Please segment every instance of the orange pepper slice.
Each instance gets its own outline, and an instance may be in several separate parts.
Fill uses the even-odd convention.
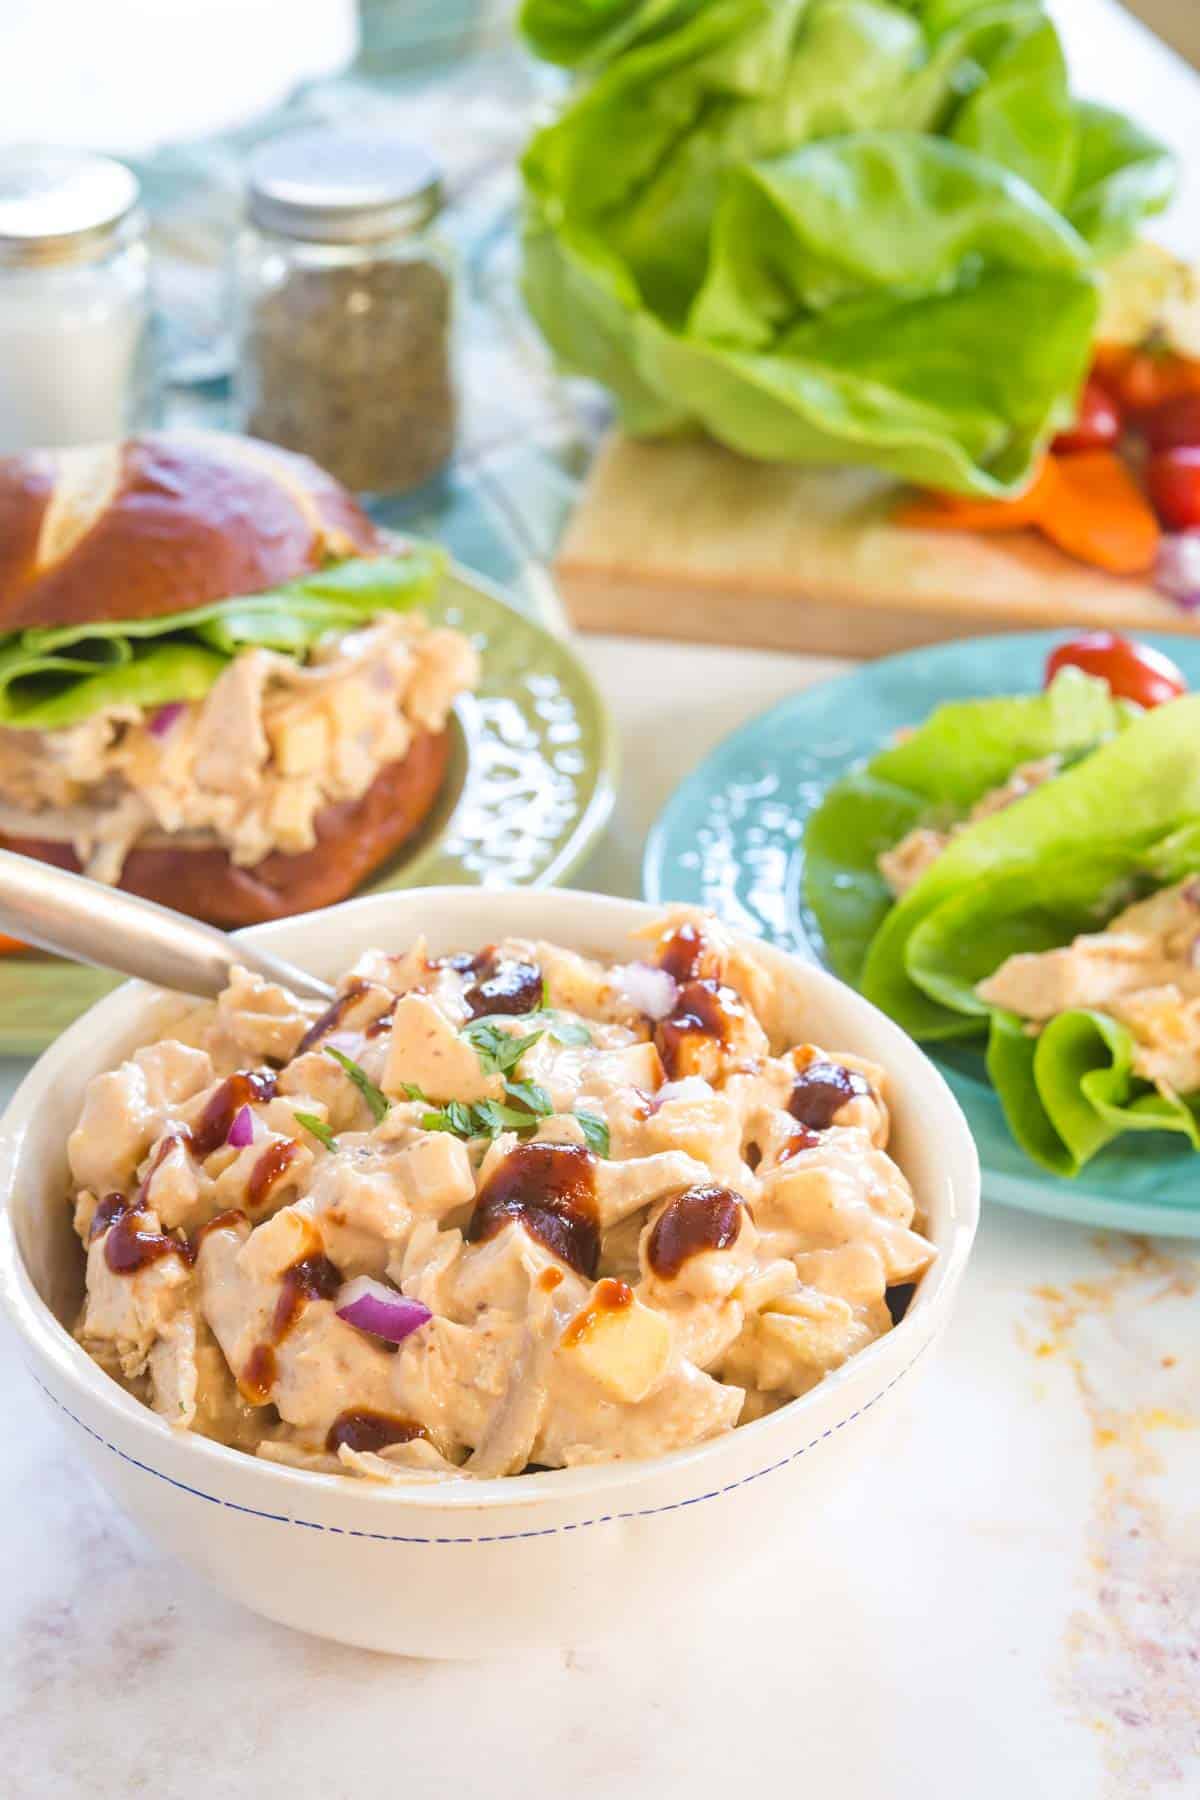
[[[1061,459],[1056,496],[1037,523],[1044,535],[1070,555],[1119,576],[1149,573],[1155,563],[1161,533],[1154,510],[1127,466],[1112,451],[1086,451]]]
[[[1160,540],[1160,529],[1153,509],[1128,468],[1113,450],[1093,450],[1046,457],[1031,486],[1011,500],[981,501],[951,496],[928,495],[900,506],[895,521],[911,528],[995,532],[1035,528],[1069,555],[1117,575],[1145,574],[1153,567]]]
[[[894,516],[897,523],[916,529],[941,529],[999,533],[1038,525],[1043,514],[1053,503],[1057,486],[1058,470],[1056,459],[1047,455],[1029,487],[1011,499],[979,500],[957,495],[937,494],[924,495],[900,506]]]

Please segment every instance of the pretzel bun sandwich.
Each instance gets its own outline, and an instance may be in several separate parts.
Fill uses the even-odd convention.
[[[334,903],[348,895],[422,825],[446,773],[449,709],[477,677],[477,653],[461,633],[430,627],[416,608],[435,592],[442,567],[435,550],[383,538],[347,491],[309,460],[253,440],[213,433],[145,436],[122,444],[0,458],[0,844],[123,887],[229,928]]]

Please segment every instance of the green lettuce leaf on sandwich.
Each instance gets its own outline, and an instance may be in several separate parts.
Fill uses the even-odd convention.
[[[434,546],[416,545],[392,555],[345,560],[271,590],[153,619],[26,630],[0,637],[0,727],[49,731],[75,725],[107,705],[132,704],[148,710],[170,702],[201,700],[239,651],[257,646],[303,659],[326,633],[351,630],[383,612],[411,610],[432,597],[446,560]]]

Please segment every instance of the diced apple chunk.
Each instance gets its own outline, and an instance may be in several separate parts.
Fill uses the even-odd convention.
[[[484,1074],[476,1049],[457,1032],[437,1006],[425,996],[410,994],[401,997],[395,1008],[382,1087],[391,1097],[404,1098],[406,1086],[417,1087],[428,1100],[440,1103],[454,1098],[467,1104],[502,1096],[503,1088],[499,1076]]]
[[[275,761],[280,773],[286,776],[298,776],[319,773],[328,762],[330,751],[330,735],[327,721],[318,713],[310,711],[304,713],[293,712],[277,723],[271,735]]]
[[[597,1283],[586,1305],[565,1328],[559,1352],[620,1402],[636,1403],[644,1399],[662,1377],[671,1356],[671,1331],[664,1316],[639,1302],[625,1283],[607,1278]]]

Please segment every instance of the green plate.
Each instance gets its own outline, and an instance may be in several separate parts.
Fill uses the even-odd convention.
[[[899,728],[919,723],[943,700],[1029,691],[1039,686],[1046,654],[1064,632],[1014,635],[954,642],[868,664],[849,675],[805,689],[728,737],[676,791],[649,836],[644,866],[644,891],[651,901],[684,900],[713,907],[732,924],[822,962],[820,931],[804,904],[802,882],[805,825],[829,785],[851,765],[871,754]],[[978,1050],[934,1045],[929,1050],[964,1108],[981,1154],[985,1198],[1041,1214],[1103,1227],[1200,1237],[1200,1159],[1168,1133],[1130,1133],[1110,1145],[1073,1180],[1054,1177],[1032,1163],[1010,1135]],[[1200,688],[1200,642],[1174,637],[1149,640],[1179,664],[1193,689]]]
[[[438,802],[418,835],[361,891],[378,892],[427,885],[551,886],[565,879],[604,827],[614,799],[617,758],[615,738],[602,699],[568,645],[511,605],[494,586],[475,574],[456,567],[443,581],[438,598],[424,609],[431,621],[460,628],[474,638],[481,652],[482,672],[478,690],[456,703],[450,768]],[[90,1004],[117,985],[117,977],[52,958],[33,955],[0,958],[0,1054],[33,1055],[50,1043]]]

